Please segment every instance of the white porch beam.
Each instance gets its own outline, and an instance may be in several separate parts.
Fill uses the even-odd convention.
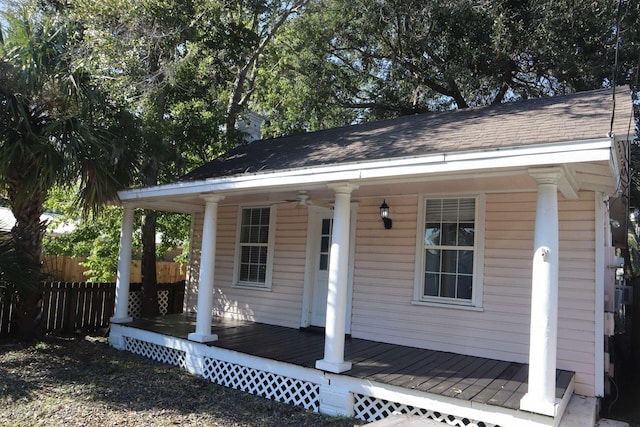
[[[202,197],[206,202],[202,236],[197,303],[196,332],[188,334],[188,339],[194,341],[201,343],[215,341],[218,339],[217,335],[211,333],[214,290],[215,256],[217,233],[217,225],[218,203],[225,197],[217,195],[203,195]]]
[[[520,409],[549,416],[556,416],[559,402],[555,397],[556,385],[556,367],[558,316],[559,230],[558,197],[558,183],[563,176],[562,168],[540,168],[529,170],[530,174],[536,181],[538,189],[537,196],[532,273],[532,286],[528,386],[528,392],[521,400]]]
[[[114,316],[109,320],[113,323],[124,323],[131,322],[132,318],[128,314],[130,279],[130,274],[132,251],[133,228],[134,216],[134,207],[128,204],[124,204],[124,212],[122,224],[118,262],[118,268],[116,282],[115,311]]]
[[[348,280],[350,244],[350,207],[351,192],[359,187],[349,184],[329,185],[335,192],[335,201],[332,240],[332,244],[330,249],[329,272],[326,315],[324,359],[316,361],[316,368],[335,373],[351,370],[351,363],[344,360],[344,351],[346,327],[346,319],[348,295]]]
[[[574,173],[568,169],[565,164],[562,168],[562,176],[558,183],[558,189],[566,199],[571,200],[575,200],[579,199],[579,192],[580,186],[575,177]]]

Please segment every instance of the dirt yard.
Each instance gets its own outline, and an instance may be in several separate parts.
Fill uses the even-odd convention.
[[[353,419],[331,418],[213,384],[205,379],[190,375],[180,368],[164,365],[136,355],[111,348],[104,337],[76,337],[72,338],[46,337],[42,342],[30,345],[0,339],[0,426],[85,426],[89,425],[114,426],[301,426],[352,426],[360,423]]]

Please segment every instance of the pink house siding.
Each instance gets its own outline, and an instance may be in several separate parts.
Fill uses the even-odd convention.
[[[527,363],[528,358],[531,284],[531,259],[536,197],[535,192],[487,194],[485,226],[483,311],[413,305],[415,237],[418,196],[410,196],[387,198],[393,209],[393,230],[383,230],[376,215],[359,215],[357,226],[352,332],[355,337]],[[594,395],[594,377],[595,325],[592,319],[595,305],[594,234],[595,210],[593,193],[581,193],[580,200],[568,201],[559,196],[561,257],[559,303],[558,368],[576,370],[576,389],[579,394]],[[361,212],[374,212],[378,199],[361,201]]]
[[[392,207],[393,229],[384,231],[378,214],[379,198],[362,198],[359,203],[356,231],[351,332],[353,337],[525,363],[528,357],[531,283],[531,263],[536,196],[535,192],[486,193],[483,298],[482,311],[413,304],[418,195],[386,197]],[[232,288],[235,249],[237,206],[220,206],[215,274],[216,297],[213,314],[296,328],[300,326],[305,275],[307,210],[291,204],[276,205],[277,218],[272,291]],[[576,371],[576,392],[587,396],[595,393],[594,377],[595,327],[593,316],[595,304],[595,249],[594,244],[595,204],[593,192],[582,192],[579,200],[567,200],[559,196],[561,266],[560,271],[558,347],[558,368]],[[192,246],[195,276],[191,277],[186,304],[188,311],[195,311],[198,258],[203,215],[195,215]]]
[[[291,327],[299,327],[302,307],[306,242],[307,213],[305,209],[298,209],[290,205],[276,205],[275,212],[277,220],[276,224],[273,281],[271,291],[237,288],[232,286],[235,256],[236,232],[238,213],[238,206],[221,206],[219,210],[215,273],[215,290],[214,315]],[[192,250],[194,265],[199,265],[199,251],[201,242],[202,214],[194,215],[194,223]],[[189,311],[195,311],[197,295],[197,268],[194,276],[189,279],[186,306]]]

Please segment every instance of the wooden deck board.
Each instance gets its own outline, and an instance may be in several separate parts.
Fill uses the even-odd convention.
[[[515,363],[510,363],[496,378],[484,387],[485,388],[470,400],[481,403],[489,403],[492,397],[502,389],[517,373],[523,365]]]
[[[497,391],[494,395],[490,397],[487,403],[504,407],[506,402],[516,393],[521,385],[527,381],[528,375],[528,365],[521,365],[514,375],[502,385],[500,390]]]
[[[465,400],[473,400],[474,397],[483,390],[502,372],[509,366],[509,362],[503,361],[497,361],[482,375],[476,375],[476,379],[455,397]]]
[[[433,394],[512,409],[518,409],[521,399],[527,390],[528,365],[519,363],[383,343],[348,337],[345,341],[345,359],[352,363],[352,369],[341,374],[349,376]],[[218,340],[206,345],[232,350],[251,355],[314,369],[316,362],[324,357],[324,334],[318,332],[236,320],[213,318],[212,323],[212,333],[218,334]],[[178,314],[148,319],[137,319],[126,326],[186,339],[189,333],[195,331],[195,316]],[[557,397],[562,397],[572,380],[575,373],[557,370]]]
[[[386,383],[390,383],[400,377],[407,375],[407,373],[413,370],[415,366],[419,365],[435,354],[435,352],[430,350],[426,350],[422,351],[409,351],[394,361],[392,370],[387,369],[387,370],[379,372],[372,376],[372,379]]]

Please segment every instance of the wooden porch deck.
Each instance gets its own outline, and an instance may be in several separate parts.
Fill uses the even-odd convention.
[[[527,391],[528,365],[484,358],[383,343],[347,337],[345,344],[345,359],[353,363],[352,370],[340,374],[352,377],[374,381],[403,388],[515,410],[519,409],[520,400]],[[324,337],[323,333],[264,324],[213,318],[212,333],[218,334],[218,340],[207,345],[231,350],[255,356],[315,369],[316,360],[323,359]],[[187,335],[195,330],[195,315],[176,314],[147,319],[137,319],[125,326],[179,338],[187,339]],[[562,399],[575,373],[558,369],[556,376],[557,380],[556,397]]]

